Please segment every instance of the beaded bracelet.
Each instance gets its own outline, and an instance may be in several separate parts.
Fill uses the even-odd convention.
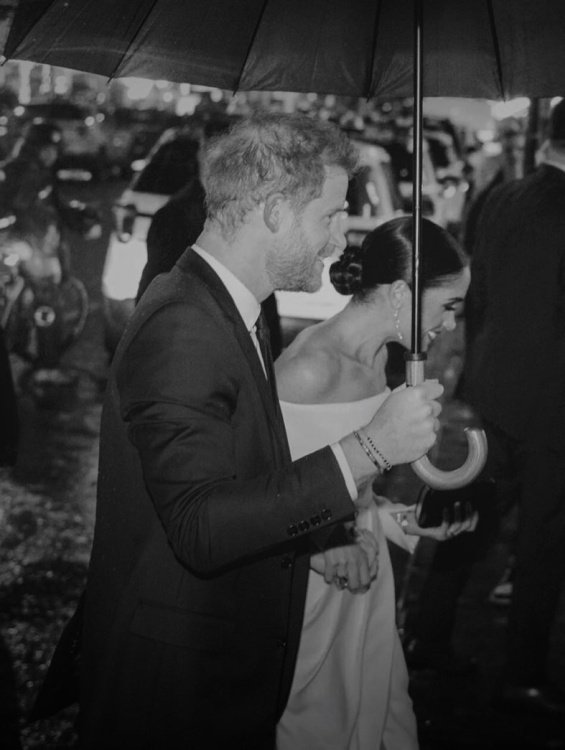
[[[370,447],[382,464],[383,471],[389,471],[392,467],[391,463],[388,460],[383,454],[377,447],[369,435],[365,434],[364,436],[366,439]]]
[[[354,430],[353,433],[354,436],[368,457],[375,466],[379,471],[383,471],[383,467],[376,457],[372,452],[361,436],[358,432]]]

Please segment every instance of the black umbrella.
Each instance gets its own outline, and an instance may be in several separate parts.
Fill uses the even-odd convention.
[[[9,0],[8,5],[18,4],[4,50],[5,58],[22,59],[115,77],[137,76],[201,84],[231,90],[268,90],[327,93],[370,98],[415,97],[414,276],[413,334],[407,376],[410,385],[423,380],[424,355],[420,352],[420,261],[422,96],[462,96],[497,99],[520,95],[546,97],[565,93],[565,3],[561,0],[346,0],[110,0]],[[433,487],[462,486],[475,476],[486,456],[486,443],[482,431],[468,431],[470,455],[464,466],[454,472],[438,472],[424,458],[414,468]]]
[[[18,7],[4,53],[6,57],[72,68],[109,77],[136,76],[207,85],[229,90],[269,90],[328,93],[358,97],[407,97],[413,95],[413,0],[134,0],[3,0],[0,7]],[[562,0],[424,0],[425,26],[425,49],[424,92],[426,96],[461,96],[497,99],[520,95],[546,97],[565,92],[565,9]]]

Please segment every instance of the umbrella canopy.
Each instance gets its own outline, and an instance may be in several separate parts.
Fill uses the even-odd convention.
[[[207,85],[229,90],[270,90],[327,93],[371,98],[413,96],[413,0],[6,0],[4,7],[18,6],[4,50],[5,58],[26,60],[76,69],[111,77],[136,76]],[[424,96],[461,96],[496,99],[520,95],[547,97],[565,92],[565,4],[558,0],[424,0],[425,25],[423,43],[425,51]]]
[[[136,76],[199,84],[231,90],[250,90],[311,92],[371,98],[415,97],[413,315],[412,347],[407,369],[407,382],[413,386],[424,379],[420,334],[420,273],[422,96],[465,96],[479,98],[506,98],[519,95],[546,97],[565,93],[565,9],[563,0],[418,0],[134,0],[6,0],[10,10],[17,3],[4,49],[4,58],[21,59],[115,77]],[[480,430],[468,431],[469,457],[463,466],[451,472],[438,472],[425,457],[413,465],[420,477],[434,488],[464,486],[478,474],[486,457],[486,440]]]

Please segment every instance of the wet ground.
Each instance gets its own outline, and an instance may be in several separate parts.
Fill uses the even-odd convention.
[[[16,358],[11,362],[18,385],[21,435],[18,463],[13,470],[0,470],[0,748],[50,749],[73,747],[75,739],[72,729],[73,708],[53,719],[29,724],[26,719],[62,628],[73,611],[84,584],[93,532],[100,413],[108,360],[103,344],[102,312],[100,302],[100,279],[110,224],[110,203],[122,186],[112,184],[103,187],[76,189],[72,197],[96,201],[103,215],[104,232],[101,239],[93,242],[74,241],[73,246],[73,272],[85,282],[90,298],[90,311],[82,337],[63,357],[62,370],[75,378],[69,386],[44,390],[40,405],[23,387],[28,366]]]
[[[27,717],[61,631],[74,609],[84,583],[93,528],[100,409],[107,365],[103,343],[99,285],[105,242],[104,238],[93,246],[75,249],[75,269],[91,293],[91,310],[83,338],[66,354],[65,365],[76,373],[76,383],[47,397],[40,407],[24,392],[20,397],[22,432],[21,456],[15,469],[0,474],[0,749],[53,750],[77,747],[73,726],[75,708],[66,709],[50,719],[29,723]],[[565,748],[565,726],[525,715],[507,715],[495,710],[493,700],[503,667],[506,610],[488,603],[488,593],[497,582],[505,566],[508,550],[504,536],[486,559],[477,565],[461,602],[455,635],[457,652],[478,657],[478,670],[464,677],[443,677],[433,672],[413,672],[411,686],[420,728],[422,750],[536,750]],[[455,335],[430,357],[429,372],[440,376],[447,389],[441,438],[434,460],[446,469],[460,463],[466,449],[462,429],[471,419],[465,406],[451,397],[461,366],[461,340]],[[432,543],[421,543],[411,560],[401,554],[394,557],[401,603],[399,614],[401,625],[407,610],[417,606],[419,590],[433,551]],[[386,490],[390,496],[408,502],[415,501],[420,485],[414,474],[405,468],[393,470]],[[565,690],[565,605],[556,623],[551,665],[556,680]],[[108,221],[108,205],[118,186],[97,196]]]

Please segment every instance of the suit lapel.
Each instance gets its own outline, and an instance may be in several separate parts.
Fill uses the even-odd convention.
[[[181,257],[177,263],[180,270],[197,278],[203,283],[213,298],[226,321],[230,326],[250,368],[263,404],[272,424],[279,443],[285,456],[289,458],[289,451],[284,424],[278,401],[273,399],[273,393],[270,385],[266,378],[253,341],[230,294],[216,273],[192,248],[188,248]]]

